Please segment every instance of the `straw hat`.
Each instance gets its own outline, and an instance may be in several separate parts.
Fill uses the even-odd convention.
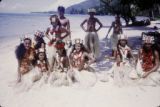
[[[92,8],[89,8],[88,11],[88,13],[96,13],[96,9]]]

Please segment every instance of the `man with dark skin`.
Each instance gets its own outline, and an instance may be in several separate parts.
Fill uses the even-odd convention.
[[[99,20],[95,17],[94,16],[96,12],[96,10],[92,8],[90,9],[88,9],[89,18],[85,19],[81,24],[81,28],[86,32],[87,32],[86,36],[85,37],[85,46],[93,56],[96,60],[99,56],[100,51],[99,46],[99,40],[97,32],[101,29],[103,25],[102,24]],[[87,23],[87,28],[84,27],[84,24]],[[96,28],[96,24],[100,25],[98,26],[100,27]]]
[[[70,24],[69,19],[68,19],[64,16],[65,12],[65,8],[63,6],[59,6],[57,10],[58,12],[58,17],[62,26],[63,27],[69,31],[70,33]],[[70,40],[71,39],[71,35],[70,35],[66,38],[69,39]],[[68,37],[69,37],[70,38],[68,38]]]

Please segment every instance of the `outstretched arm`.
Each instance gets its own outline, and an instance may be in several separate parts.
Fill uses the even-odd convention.
[[[87,31],[84,27],[84,25],[87,21],[87,19],[86,19],[80,24],[82,25],[80,25],[82,29],[86,32]]]
[[[83,58],[84,60],[86,56],[89,60],[88,65],[89,65],[95,62],[96,59],[93,57],[91,56],[93,55],[89,55],[89,54],[85,52]]]
[[[107,39],[108,35],[110,32],[113,26],[113,21],[112,24],[110,27],[106,36]]]

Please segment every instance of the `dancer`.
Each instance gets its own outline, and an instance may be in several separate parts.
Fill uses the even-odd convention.
[[[57,48],[56,50],[55,45],[57,41],[62,40],[70,34],[69,31],[62,27],[57,15],[52,15],[50,18],[50,23],[51,21],[52,28],[48,28],[46,32],[46,35],[47,37],[50,41],[48,44],[50,48],[49,49],[50,53],[49,51],[50,55],[49,53],[49,61],[51,69],[50,69],[52,73],[53,69],[53,61],[56,55]]]
[[[94,58],[97,59],[99,57],[100,51],[99,42],[99,38],[97,33],[102,27],[103,26],[101,22],[95,17],[94,16],[96,12],[97,11],[93,8],[89,9],[88,8],[89,18],[84,20],[81,24],[81,28],[86,32],[87,32],[86,36],[85,37],[85,48],[86,46],[87,50],[91,51],[89,52],[92,53]],[[99,25],[99,26],[96,30],[96,23],[100,24]],[[87,30],[84,26],[84,24],[87,23]]]
[[[56,44],[57,52],[55,62],[56,60],[57,66],[56,66],[58,71],[59,70],[62,72],[67,72],[69,69],[69,60],[67,54],[67,53],[64,47],[65,47],[65,43],[61,41],[58,41]]]
[[[75,42],[75,46],[74,44],[73,49],[70,56],[71,62],[70,62],[72,67],[75,68],[76,68],[80,71],[84,69],[86,69],[84,70],[88,69],[89,65],[93,63],[95,60],[93,57],[91,57],[85,48],[83,44],[82,44],[80,39],[76,39]]]
[[[54,66],[53,72],[52,72],[49,80],[51,84],[51,85],[56,86],[60,86],[64,85],[67,86],[71,84],[71,81],[69,77],[68,76],[68,72],[70,68],[69,61],[65,48],[64,49],[65,43],[61,41],[58,41],[55,46],[57,49],[56,58],[55,56],[53,64]]]
[[[119,38],[117,46],[116,57],[116,61],[112,68],[111,67],[111,71],[109,71],[113,73],[114,84],[119,85],[117,86],[121,86],[127,84],[128,84],[129,80],[128,75],[129,77],[129,73],[133,68],[132,64],[133,65],[132,61],[133,63],[133,56],[131,52],[131,48],[128,45],[127,40],[127,36],[124,34],[119,34],[119,36],[118,34]]]
[[[97,78],[95,74],[94,73],[95,70],[91,67],[89,66],[96,61],[95,60],[92,56],[89,55],[89,54],[82,43],[83,42],[79,39],[76,39],[74,44],[73,49],[71,53],[70,58],[71,69],[69,73],[70,77],[71,79],[72,77],[72,82],[76,82],[75,81],[81,84],[82,85],[87,86],[91,86],[95,84]]]
[[[106,38],[107,38],[112,28],[113,28],[113,34],[111,36],[111,42],[112,48],[111,46],[112,51],[112,55],[114,59],[116,56],[117,47],[118,39],[118,35],[123,33],[122,28],[122,26],[119,15],[117,15],[115,16],[115,20],[116,21],[112,22],[112,24],[108,31]]]
[[[21,82],[22,76],[25,75],[32,70],[33,66],[33,62],[35,54],[34,50],[31,46],[32,42],[30,38],[27,37],[23,39],[23,43],[20,44],[16,49],[16,51],[15,51],[18,62],[18,77],[17,82]]]
[[[34,72],[33,75],[32,81],[35,82],[42,79],[42,82],[47,82],[48,75],[50,74],[49,69],[49,65],[45,51],[45,49],[44,48],[40,48],[38,51],[38,52],[35,58],[37,59],[35,59],[36,61],[35,67],[33,71]]]
[[[136,70],[135,70],[130,73],[130,77],[133,79],[140,79],[139,83],[140,82],[143,85],[160,85],[160,77],[159,60],[159,55],[157,51],[154,47],[154,38],[153,36],[149,36],[144,34],[142,38],[143,42],[142,49],[139,50],[139,55],[137,63]]]

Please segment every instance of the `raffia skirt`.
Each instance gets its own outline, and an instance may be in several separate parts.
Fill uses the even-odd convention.
[[[69,73],[69,77],[72,79],[72,83],[75,83],[76,86],[83,87],[88,88],[86,87],[91,87],[95,85],[97,81],[97,77],[95,73],[93,72],[91,72],[87,70],[78,71],[75,67],[72,72],[71,70]]]
[[[142,78],[143,74],[145,73],[142,68],[139,60],[138,60],[136,68],[134,69],[130,72],[129,77],[136,80],[138,85],[154,86],[160,86],[160,68],[158,69],[157,70],[157,71],[150,73],[146,78]]]
[[[19,88],[20,91],[27,91],[33,87],[35,84],[37,87],[41,87],[42,85],[47,83],[48,77],[47,73],[45,72],[42,73],[36,66],[35,68],[34,68],[26,74],[22,76],[22,78],[18,88]]]
[[[87,32],[86,36],[85,37],[85,47],[92,53],[95,58],[98,58],[100,54],[99,38],[98,35],[96,32]]]
[[[111,37],[111,49],[116,50],[117,50],[118,37],[118,34],[114,33],[113,33]]]

